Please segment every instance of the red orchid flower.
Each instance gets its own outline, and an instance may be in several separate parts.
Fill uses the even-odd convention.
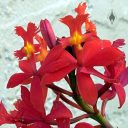
[[[43,93],[41,89],[39,90],[38,88],[38,97],[40,94],[40,97],[36,98],[37,97],[37,93],[35,96],[36,100],[39,100],[37,101],[35,101],[35,99],[31,97],[31,95],[27,88],[22,86],[21,89],[21,96],[22,100],[18,100],[14,105],[15,105],[16,110],[14,110],[8,113],[1,102],[0,107],[0,125],[7,123],[12,124],[16,124],[17,128],[38,128],[36,127],[43,128],[51,128],[51,126],[47,123],[46,119],[45,108],[44,110],[44,105],[42,105],[42,95]],[[37,105],[36,103],[38,102],[38,104]],[[35,105],[34,107],[35,103],[36,105],[36,108]]]
[[[128,82],[128,80],[126,80],[126,76],[128,76],[127,68],[122,72],[119,73],[119,71],[122,71],[119,69],[121,68],[119,64],[117,67],[117,63],[115,66],[116,67],[114,70],[114,68],[111,64],[109,67],[109,75],[113,75],[114,73],[112,72],[118,73],[116,74],[114,75],[118,75],[117,74],[119,75],[119,77],[117,77],[118,82],[114,83],[107,83],[107,81],[104,85],[98,84],[97,85],[98,91],[100,95],[101,100],[103,101],[102,106],[102,115],[105,116],[105,109],[108,101],[113,99],[116,95],[117,93],[119,100],[120,105],[119,108],[121,108],[122,107],[125,101],[126,97],[126,96],[123,84],[121,83],[124,83],[125,80],[127,86]],[[120,75],[121,76],[124,76],[125,75],[125,78],[121,80],[123,81],[120,80]],[[101,92],[102,94],[102,95],[100,94]],[[111,66],[111,71],[110,69]],[[104,92],[102,92],[103,90]],[[117,68],[118,67],[118,70]],[[118,72],[115,72],[116,71]],[[105,91],[104,90],[105,88]]]
[[[20,59],[22,59],[24,57],[31,58],[29,57],[33,56],[34,53],[39,52],[39,46],[40,48],[39,44],[34,44],[33,40],[34,40],[35,35],[38,33],[38,29],[35,24],[30,22],[29,24],[28,22],[28,25],[27,30],[24,30],[24,28],[20,26],[17,26],[16,29],[16,33],[17,35],[22,37],[24,41],[24,46],[19,50],[15,51],[15,56],[19,58]]]
[[[8,123],[10,123],[10,116],[7,112],[2,102],[0,102],[0,116],[1,114],[0,119],[0,125]]]
[[[77,15],[74,19],[74,17],[70,15],[66,16],[63,18],[62,17],[60,21],[69,27],[70,31],[70,33],[71,37],[65,38],[60,39],[60,44],[61,42],[64,47],[70,46],[74,46],[73,45],[77,47],[79,49],[81,49],[81,45],[85,40],[86,39],[91,36],[93,35],[89,33],[87,34],[82,34],[81,29],[82,24],[84,23],[88,16],[87,14],[85,15]]]
[[[10,77],[9,82],[8,80],[7,88],[12,88],[20,84],[27,83],[25,82],[30,83],[31,81],[31,79],[30,78],[35,75],[37,71],[36,67],[36,63],[34,59],[35,58],[32,59],[19,61],[19,68],[24,72],[20,73],[16,73]]]
[[[63,49],[61,45],[59,47],[59,45],[55,47],[49,52],[49,53],[39,69],[38,71],[36,68],[36,61],[35,63],[34,59],[24,60],[20,61],[19,64],[20,69],[24,72],[22,73],[17,73],[11,76],[11,77],[8,82],[7,87],[8,88],[12,88],[20,84],[26,84],[31,83],[31,87],[30,92],[32,93],[30,93],[32,97],[35,97],[36,93],[38,92],[37,89],[42,89],[43,91],[43,101],[42,99],[43,104],[44,104],[47,94],[47,88],[45,85],[59,80],[66,76],[66,74],[67,74],[73,70],[76,66],[76,61],[68,52]],[[36,100],[35,98],[35,102],[39,100]],[[34,105],[35,107],[37,106],[35,105]]]
[[[19,66],[23,73],[17,73],[11,76],[7,85],[8,88],[11,88],[17,86],[17,85],[25,83],[27,80],[33,76],[38,76],[43,81],[40,83],[47,84],[48,84],[59,80],[66,76],[69,73],[76,67],[76,63],[77,63],[75,59],[65,50],[63,48],[61,45],[59,45],[50,50],[50,51],[44,61],[38,71],[36,68],[36,64],[34,60],[35,59],[27,60],[23,60],[19,62]]]
[[[108,80],[107,78],[100,73],[93,69],[94,66],[106,66],[111,64],[115,61],[117,61],[124,57],[124,54],[119,50],[111,45],[111,42],[107,40],[102,40],[97,37],[95,36],[97,35],[89,35],[88,33],[82,34],[81,29],[82,24],[85,22],[88,17],[88,15],[86,14],[80,13],[81,9],[83,12],[84,8],[80,9],[80,7],[84,7],[79,5],[78,9],[77,7],[77,11],[78,15],[74,18],[71,16],[67,16],[61,19],[61,21],[69,27],[71,37],[65,38],[59,41],[65,46],[73,46],[76,56],[78,65],[77,66],[77,72],[76,76],[77,79],[78,89],[81,95],[85,101],[86,102],[89,104],[94,106],[96,102],[98,97],[98,93],[96,88],[90,76],[90,74],[96,75],[97,76],[103,79]],[[79,8],[80,11],[78,11]]]
[[[57,99],[56,99],[53,104],[53,106],[50,113],[47,117],[48,120],[55,120],[56,119],[58,127],[59,128],[70,128],[70,118],[72,118],[72,114],[68,108],[60,101]]]
[[[108,99],[109,100],[113,99],[115,97],[115,93],[117,93],[119,100],[120,104],[119,108],[121,108],[125,101],[126,95],[124,89],[124,85],[125,87],[128,83],[128,79],[127,81],[126,78],[128,75],[127,68],[125,67],[125,63],[124,61],[120,61],[120,62],[114,64],[107,67],[107,73],[109,70],[109,75],[112,75],[109,77],[113,77],[119,81],[116,83],[111,84],[112,89],[110,92],[110,88],[105,94],[102,95],[102,100]],[[105,86],[107,86],[106,83]],[[125,79],[124,77],[125,74]],[[109,95],[108,93],[109,91]]]
[[[51,25],[48,20],[41,20],[40,25],[40,31],[36,26],[36,25],[30,22],[28,25],[27,30],[20,26],[16,27],[16,34],[24,39],[24,46],[19,50],[15,51],[15,56],[20,59],[19,63],[19,67],[22,71],[21,73],[17,73],[11,76],[7,84],[7,88],[11,88],[15,87],[19,85],[26,85],[30,84],[30,89],[26,88],[28,87],[21,86],[21,99],[14,103],[15,110],[8,112],[1,101],[0,106],[0,125],[7,123],[11,124],[15,124],[19,128],[50,128],[54,125],[56,125],[60,128],[70,128],[70,124],[77,122],[85,118],[92,118],[100,124],[93,127],[90,123],[83,123],[83,122],[76,124],[75,128],[102,128],[100,127],[112,128],[111,124],[108,121],[105,116],[105,108],[108,101],[114,98],[117,94],[119,99],[120,109],[125,102],[126,96],[124,88],[128,83],[128,67],[126,67],[125,54],[119,48],[125,44],[123,39],[118,39],[112,43],[108,40],[103,40],[98,37],[96,33],[96,27],[94,23],[89,19],[89,15],[86,11],[87,6],[86,3],[80,3],[75,10],[77,14],[76,17],[69,15],[61,18],[61,22],[65,24],[69,28],[70,32],[70,37],[64,37],[56,41],[56,38]],[[51,88],[57,96],[56,100],[54,101],[53,105],[49,114],[47,116],[45,109],[45,103],[48,91],[48,88]],[[60,99],[72,106],[87,113],[72,119],[72,113],[64,104]],[[52,83],[58,81],[64,78],[71,88],[72,92],[57,86]],[[93,75],[104,80],[104,85],[100,84],[95,84],[90,75]],[[96,66],[101,66],[106,70],[103,74],[95,69]],[[97,106],[98,98],[101,98],[102,102],[101,111],[99,111]],[[72,101],[65,96],[66,95],[72,97],[75,102]],[[85,32],[82,32],[82,24],[86,25],[84,26]],[[41,31],[42,36],[38,35]]]
[[[41,88],[40,90],[37,86],[35,89],[36,91],[34,92],[38,91],[38,95],[37,93],[32,96],[34,97],[32,97],[30,92],[26,87],[22,86],[21,87],[21,96],[22,100],[18,100],[14,105],[15,105],[16,110],[11,111],[8,113],[5,108],[1,101],[0,108],[0,116],[1,114],[0,121],[0,125],[7,123],[10,124],[16,124],[17,128],[51,128],[50,124],[48,123],[57,122],[58,128],[69,128],[70,126],[70,118],[72,118],[72,114],[68,108],[61,102],[59,100],[55,100],[52,108],[50,114],[46,115],[45,111],[44,106],[42,103],[43,97],[43,92]],[[37,90],[36,88],[37,88],[39,89]],[[55,120],[56,118],[56,122]]]
[[[88,14],[86,13],[85,12],[86,7],[86,3],[82,3],[84,4],[79,4],[77,8],[75,10],[77,14],[77,15],[78,16],[74,17],[70,15],[66,16],[65,17],[60,19],[60,21],[66,25],[67,25],[70,30],[70,33],[71,37],[66,38],[62,38],[60,42],[65,46],[63,47],[69,46],[69,45],[77,47],[77,49],[81,49],[81,45],[84,41],[90,37],[96,36],[94,35],[96,34],[92,32],[90,33],[88,29],[92,27],[89,24],[90,23],[88,18]],[[83,23],[84,23],[88,24],[86,25],[87,30],[84,30],[87,32],[84,34],[82,34],[81,27]]]
[[[43,90],[43,93],[41,97],[43,97],[42,102],[42,104],[44,104],[47,94],[47,89],[45,85],[41,83],[41,76],[40,76],[37,74],[38,72],[36,68],[36,63],[34,59],[29,60],[31,59],[27,60],[23,60],[19,62],[19,65],[20,69],[24,72],[22,73],[17,73],[11,76],[8,82],[7,87],[8,88],[12,88],[18,86],[20,84],[29,84],[31,83],[30,91],[31,97],[32,97],[39,94],[40,93],[36,94],[40,89]],[[35,99],[35,103],[34,101],[35,105],[34,106],[35,108],[37,104],[36,103],[38,100],[39,99]],[[40,95],[39,96],[40,98]]]
[[[112,100],[116,95],[117,93],[119,100],[120,105],[119,108],[121,108],[122,107],[125,101],[126,97],[126,95],[124,89],[124,85],[125,87],[128,83],[127,77],[128,75],[128,68],[126,67],[126,63],[124,58],[118,61],[113,63],[114,64],[109,65],[106,67],[105,68],[105,75],[106,75],[110,78],[118,79],[117,80],[117,82],[113,83],[107,83],[107,81],[104,85],[104,86],[100,84],[97,85],[99,92],[100,93],[102,93],[102,95],[100,95],[102,100],[103,100],[102,107],[102,114],[105,115],[105,108],[108,100]],[[115,41],[114,40],[113,45],[114,47],[118,48],[123,45],[125,44],[123,39],[119,39]],[[107,91],[106,89],[104,88],[107,88]],[[104,92],[104,93],[102,92],[103,90]],[[105,92],[104,90],[105,89]]]
[[[81,95],[82,95],[86,102],[92,105],[94,105],[97,99],[97,92],[94,84],[92,80],[91,79],[90,74],[96,75],[97,76],[103,79],[107,80],[103,75],[99,73],[95,70],[92,68],[95,66],[103,66],[108,65],[114,62],[115,61],[120,60],[118,59],[123,58],[123,54],[119,51],[111,46],[110,42],[108,42],[108,46],[106,41],[98,40],[100,39],[96,39],[91,41],[86,42],[84,46],[83,45],[83,50],[78,53],[77,52],[78,67],[79,65],[77,72],[77,76],[78,88]],[[85,91],[88,90],[88,93]],[[109,55],[110,53],[111,55],[110,57]],[[108,55],[109,56],[109,60],[108,57]],[[93,91],[93,95],[92,93]]]
[[[126,81],[126,76],[128,75],[126,65],[125,58],[122,58],[122,59],[112,64],[107,66],[105,69],[105,73],[109,78],[113,78],[119,80],[115,83],[110,84],[112,88],[112,90],[109,89],[106,93],[102,95],[102,100],[110,100],[114,98],[116,93],[117,93],[119,99],[120,105],[119,109],[120,108],[121,108],[125,101],[125,99],[126,95],[123,87],[127,85],[128,83],[127,79]],[[118,48],[123,45],[124,45],[124,40],[120,39],[119,39],[115,41],[114,40],[113,45],[114,47]],[[106,83],[105,86],[109,86],[108,85],[110,83]],[[124,76],[125,74],[125,78]]]

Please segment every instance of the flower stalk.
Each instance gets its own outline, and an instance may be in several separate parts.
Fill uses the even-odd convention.
[[[90,116],[89,117],[95,120],[100,123],[102,128],[113,128],[113,127],[104,116],[101,115],[100,112],[98,113],[94,111],[93,107],[92,107],[84,102],[80,95],[79,96],[76,89],[75,91],[73,87],[73,91],[72,89],[73,93],[74,97],[73,95],[74,100],[78,103],[77,104],[81,106],[82,110],[83,110],[89,114]],[[76,80],[74,79],[76,79],[75,75],[75,71],[74,71],[69,74],[70,82],[71,84],[75,84],[73,85],[72,85],[69,87],[77,86]]]

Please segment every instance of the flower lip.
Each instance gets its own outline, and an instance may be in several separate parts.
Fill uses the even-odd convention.
[[[31,57],[32,53],[36,52],[35,51],[35,48],[34,47],[31,43],[27,42],[25,48],[24,46],[23,50],[26,54],[28,58]]]
[[[74,31],[73,37],[72,35],[70,42],[72,43],[70,44],[76,45],[81,43],[82,41],[82,37],[77,31],[75,33]]]
[[[79,51],[82,47],[81,44],[83,41],[83,36],[76,31],[75,31],[73,35],[70,40],[70,43],[71,45],[75,45],[78,50],[79,48]]]

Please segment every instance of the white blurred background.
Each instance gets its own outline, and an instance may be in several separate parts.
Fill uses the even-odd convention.
[[[85,0],[0,0],[0,97],[4,102],[4,103],[8,109],[12,109],[11,104],[19,97],[19,93],[18,88],[12,89],[7,90],[6,87],[7,81],[11,75],[18,71],[17,65],[17,61],[13,55],[13,51],[22,47],[23,41],[16,35],[14,30],[15,26],[20,25],[26,27],[28,22],[34,22],[38,25],[41,19],[45,19],[46,18],[51,21],[52,24],[57,37],[65,36],[69,34],[67,27],[59,22],[59,18],[69,14],[74,14],[74,9],[80,2],[84,2]],[[103,39],[109,39],[112,41],[119,38],[124,38],[126,41],[126,46],[122,49],[125,51],[127,60],[128,61],[128,0],[86,0],[88,4],[88,12],[90,12],[90,17],[95,23],[97,27],[97,31],[99,36]],[[127,117],[128,119],[128,87],[126,87],[127,99],[125,104],[122,109],[118,109],[118,102],[117,98],[110,102],[107,107],[108,117],[115,128],[118,126],[118,128],[127,128],[128,126]],[[6,126],[1,126],[0,128],[14,128],[14,125],[8,125]],[[78,111],[73,110],[73,113],[79,114]],[[49,98],[49,104],[52,104],[51,98]],[[61,84],[63,87],[64,83],[62,80]],[[50,97],[53,97],[52,93]]]

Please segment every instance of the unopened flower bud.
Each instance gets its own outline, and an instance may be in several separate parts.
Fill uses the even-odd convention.
[[[46,19],[45,20],[41,20],[40,25],[40,29],[44,39],[47,43],[47,45],[48,45],[50,49],[54,47],[56,44],[56,38],[51,25],[49,21]]]

